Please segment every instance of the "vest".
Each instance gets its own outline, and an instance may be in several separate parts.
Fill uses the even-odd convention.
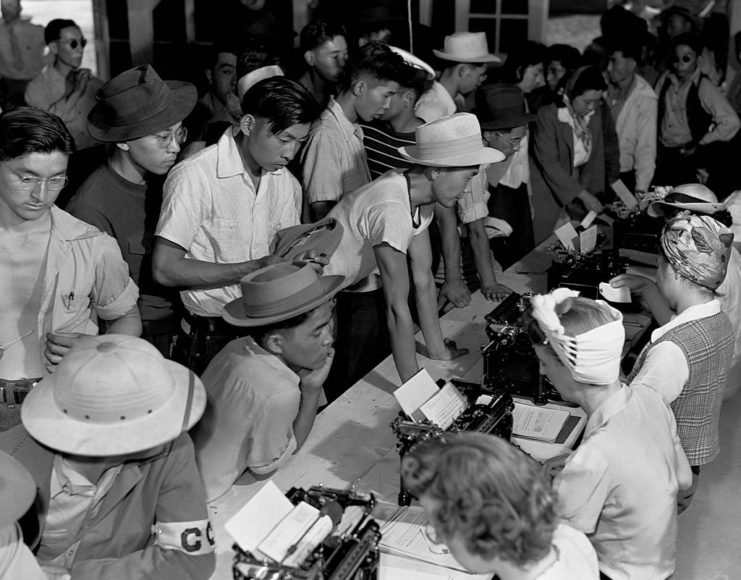
[[[671,341],[681,349],[688,363],[689,377],[681,393],[671,404],[676,419],[678,435],[691,466],[703,465],[711,462],[719,452],[719,427],[720,411],[727,374],[733,354],[734,346],[733,329],[727,316],[721,312],[714,315],[685,323],[671,329],[655,342],[644,347],[628,379],[629,385],[643,365],[648,352],[652,347],[665,341]]]
[[[696,144],[707,133],[713,122],[713,116],[706,111],[703,107],[699,95],[699,87],[702,82],[711,82],[705,74],[701,74],[696,81],[691,82],[686,98],[685,104],[687,121],[692,138],[692,143]],[[659,92],[658,107],[658,127],[660,128],[663,121],[666,106],[665,101],[666,94],[672,83],[668,75],[664,80]]]

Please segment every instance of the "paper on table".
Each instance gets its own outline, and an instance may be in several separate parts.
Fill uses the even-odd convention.
[[[565,410],[560,410],[543,407],[536,407],[531,405],[515,402],[515,407],[513,413],[513,436],[536,439],[546,441],[553,442],[560,432],[569,416],[569,412]]]
[[[567,250],[576,250],[576,243],[579,238],[578,234],[571,223],[567,223],[554,231],[560,241]]]
[[[420,410],[426,418],[443,429],[448,429],[455,419],[466,409],[467,405],[466,400],[454,386],[448,381],[443,388],[435,395],[426,401],[420,408]]]
[[[591,209],[584,218],[579,224],[579,228],[580,227],[585,230],[591,226],[596,218],[598,214]]]
[[[258,545],[269,532],[292,510],[294,506],[272,481],[267,481],[252,498],[249,502],[242,507],[224,526],[226,530],[243,550],[255,553]]]
[[[618,179],[612,184],[612,188],[615,192],[618,197],[625,205],[630,211],[638,206],[638,202],[634,195],[630,191],[620,179]]]
[[[601,282],[598,287],[601,295],[608,301],[618,303],[629,303],[632,301],[630,291],[627,287],[614,288],[609,283]]]
[[[584,231],[579,234],[580,246],[580,252],[585,254],[591,252],[596,247],[597,243],[598,232],[597,227],[593,225]]]
[[[321,517],[318,509],[305,502],[300,502],[262,539],[257,548],[259,552],[277,562],[282,562],[289,566],[296,566],[303,562],[311,549],[320,543],[330,532],[332,528],[332,521],[328,516]]]
[[[423,404],[429,399],[438,393],[439,389],[435,382],[426,370],[424,367],[400,387],[393,392],[394,396],[405,414],[417,422],[423,418],[418,411]]]
[[[385,553],[380,553],[378,580],[398,580],[402,578],[406,580],[490,580],[492,574],[475,574],[458,570],[437,566],[433,564],[414,559],[406,558],[402,556]]]

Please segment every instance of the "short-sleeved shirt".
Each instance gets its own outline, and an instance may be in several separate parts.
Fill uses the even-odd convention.
[[[433,204],[422,205],[413,210],[410,199],[409,188],[406,176],[403,172],[391,171],[365,186],[344,197],[331,211],[329,215],[337,219],[343,228],[343,237],[325,269],[325,275],[345,275],[344,288],[352,286],[378,270],[374,247],[384,243],[405,254],[414,237],[427,229],[433,217]]]
[[[557,561],[537,576],[536,580],[595,580],[599,579],[599,573],[597,556],[593,547],[583,532],[577,530],[566,524],[562,523],[555,528],[552,543],[557,552]]]
[[[347,117],[340,106],[332,96],[328,106],[323,112],[318,123],[314,128],[301,153],[302,179],[307,202],[311,203],[323,201],[337,201],[344,195],[370,182],[371,177],[363,144],[363,132],[359,125],[352,123]]]
[[[363,140],[372,180],[391,170],[409,168],[415,164],[401,155],[398,150],[399,147],[413,146],[416,142],[416,132],[400,133],[396,132],[388,124],[378,121],[368,124],[360,123],[363,131]]]
[[[262,258],[270,253],[269,246],[278,230],[299,224],[302,200],[301,186],[285,167],[271,173],[263,172],[257,191],[242,162],[231,127],[224,134],[218,142],[176,165],[169,174],[164,186],[163,203],[155,234],[186,249],[186,258],[213,263],[235,263]],[[182,302],[192,314],[217,318],[227,303],[242,296],[238,283],[219,288],[181,291]]]
[[[427,123],[449,116],[455,113],[458,107],[456,102],[444,86],[437,81],[434,81],[429,89],[420,96],[415,106],[415,115],[423,120]]]
[[[225,493],[244,471],[249,469],[259,474],[271,472],[295,451],[297,444],[293,431],[293,422],[298,413],[301,397],[298,376],[277,357],[261,348],[251,336],[231,341],[210,363],[202,377],[208,396],[207,410],[199,423],[191,433],[209,502]]]
[[[602,403],[588,419],[582,444],[567,460],[564,469],[554,480],[554,488],[558,496],[558,511],[567,523],[588,535],[598,554],[601,571],[614,580],[651,580],[670,577],[675,568],[677,523],[676,502],[680,473],[689,474],[689,464],[679,441],[673,414],[659,394],[646,387],[622,387]]]
[[[60,75],[52,64],[45,66],[42,72],[28,84],[25,94],[25,100],[28,105],[49,111],[52,105],[67,95],[69,90],[66,79]],[[101,79],[91,76],[85,92],[78,101],[75,108],[68,117],[62,119],[73,137],[78,150],[100,145],[100,143],[91,137],[87,130],[87,116],[96,102],[95,97],[98,90],[104,83]]]

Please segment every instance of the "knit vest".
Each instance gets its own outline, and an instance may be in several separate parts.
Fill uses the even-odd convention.
[[[733,329],[726,314],[721,312],[715,315],[687,322],[669,330],[655,342],[645,345],[628,379],[630,385],[644,363],[649,350],[656,345],[669,340],[681,349],[688,363],[689,377],[679,396],[670,404],[676,418],[678,434],[690,464],[695,467],[709,463],[719,454],[719,425],[720,411],[727,372],[732,359],[734,346]],[[673,369],[665,369],[668,374]]]
[[[706,75],[701,74],[697,80],[691,82],[686,98],[685,104],[687,121],[692,138],[692,143],[697,144],[702,137],[708,132],[713,122],[713,116],[706,111],[703,107],[699,95],[699,87],[702,82],[711,82]],[[666,109],[665,97],[668,90],[672,83],[668,75],[664,81],[659,91],[658,106],[658,126],[661,127]]]

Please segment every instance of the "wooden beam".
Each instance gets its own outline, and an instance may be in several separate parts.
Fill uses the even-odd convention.
[[[427,26],[432,26],[433,6],[433,0],[419,0],[419,19],[421,24]]]
[[[186,31],[186,42],[189,44],[193,44],[196,39],[196,31],[194,15],[195,11],[195,0],[184,0],[185,25]]]
[[[456,0],[455,5],[455,31],[460,32],[467,31],[469,30],[470,8],[470,0]]]
[[[97,76],[105,80],[110,79],[110,36],[108,23],[107,6],[106,0],[93,0],[93,24],[96,56]]]
[[[160,2],[160,0],[127,0],[128,4],[128,18],[130,50],[133,66],[152,63],[154,54],[154,38],[153,11]]]
[[[299,33],[309,21],[309,0],[293,0],[292,4],[293,20],[293,30]],[[300,40],[299,34],[296,34],[294,41],[294,47],[298,47]]]
[[[547,31],[547,22],[549,10],[549,0],[529,0],[528,25],[528,39],[539,42],[544,43],[546,39]]]

